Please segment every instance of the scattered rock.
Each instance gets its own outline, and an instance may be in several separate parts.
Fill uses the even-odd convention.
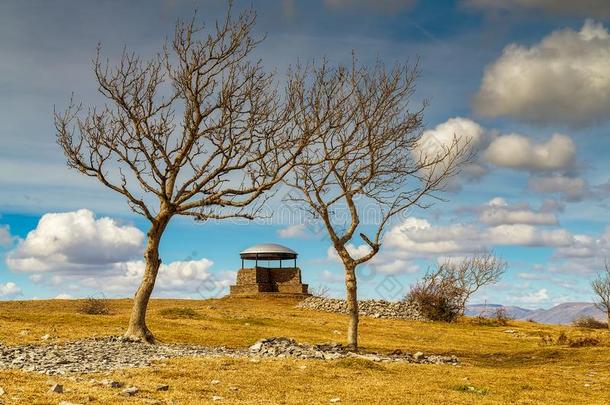
[[[215,401],[222,401],[224,398],[221,396],[212,396],[212,400]]]
[[[213,380],[210,382],[212,385],[216,385],[220,383],[220,381],[218,380]]]
[[[412,362],[430,364],[448,364],[455,365],[460,363],[456,356],[440,356],[434,355],[426,356],[423,352],[418,352],[413,355],[408,353],[392,354],[387,355],[378,353],[352,352],[340,343],[328,343],[312,345],[298,343],[293,339],[282,337],[262,339],[250,348],[250,354],[262,357],[290,357],[302,359],[309,359],[332,360],[348,357],[354,357],[376,362]],[[253,348],[258,348],[258,351],[254,352]]]
[[[504,330],[504,334],[505,333],[513,334],[517,332],[516,331],[511,329],[507,329],[509,330]]]
[[[341,399],[338,397],[333,397],[335,398],[331,398],[330,401],[332,403],[336,403],[341,402]]]
[[[43,335],[40,339],[43,340],[48,340],[52,337],[48,334]]]
[[[395,302],[382,300],[363,300],[358,303],[360,315],[376,318],[396,319],[417,320],[421,321],[426,320],[420,313],[416,305],[405,301],[399,301]],[[312,296],[305,299],[298,303],[296,307],[314,310],[348,314],[347,303],[345,300]]]
[[[168,391],[169,389],[169,385],[165,384],[158,384],[156,388],[157,391]]]
[[[94,337],[66,343],[28,344],[13,346],[4,346],[0,344],[0,370],[7,369],[15,369],[35,372],[51,376],[90,373],[109,371],[126,368],[145,367],[156,361],[179,357],[248,357],[247,351],[220,347],[205,347],[197,345],[161,344],[152,345],[115,336],[107,337]],[[121,388],[115,384],[110,384],[114,388]]]
[[[120,382],[112,380],[105,379],[105,380],[100,381],[100,384],[112,388],[119,388],[123,387],[124,384]]]
[[[62,393],[64,392],[63,385],[59,384],[53,384],[50,389],[49,392],[58,393]]]
[[[29,331],[27,330],[22,330],[19,332],[20,336],[25,336],[29,335]]]
[[[0,388],[0,396],[3,396],[5,394],[5,390],[1,387]]]
[[[294,340],[284,337],[263,339],[257,342],[248,349],[230,349],[223,347],[206,347],[194,345],[149,344],[112,336],[110,337],[97,337],[59,344],[27,344],[16,346],[4,346],[0,343],[0,369],[14,369],[35,372],[51,376],[106,372],[124,368],[145,367],[156,361],[179,357],[202,357],[249,358],[251,362],[258,363],[266,357],[330,360],[351,356],[359,356],[370,361],[381,362],[389,362],[396,361],[441,364],[459,364],[458,359],[454,356],[437,356],[420,353],[411,354],[396,350],[390,354],[368,353],[352,353],[340,343],[327,343],[312,345],[298,343]],[[90,380],[90,384],[99,384],[112,388],[122,388],[123,384],[117,381],[107,379],[100,381]]]
[[[127,396],[133,396],[139,392],[139,389],[136,387],[128,387],[130,388],[123,389],[121,392],[122,395]]]

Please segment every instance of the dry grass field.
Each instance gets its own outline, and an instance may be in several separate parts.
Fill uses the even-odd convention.
[[[0,371],[0,385],[6,392],[0,399],[5,404],[57,404],[61,401],[100,404],[148,404],[152,403],[195,404],[212,402],[212,396],[224,397],[219,403],[287,404],[328,404],[332,398],[340,397],[343,404],[439,403],[540,404],[610,404],[610,333],[605,330],[593,331],[523,322],[511,322],[509,326],[479,326],[468,320],[453,324],[363,318],[361,324],[361,345],[366,350],[385,352],[396,349],[438,354],[455,354],[463,363],[459,366],[407,364],[385,364],[356,359],[328,361],[281,359],[263,359],[259,362],[242,359],[212,359],[186,358],[160,362],[149,368],[122,370],[107,374],[52,378],[36,374],[13,371]],[[152,300],[148,323],[161,342],[247,347],[262,337],[287,336],[308,343],[344,341],[347,318],[340,315],[297,309],[295,300],[268,297],[263,299],[169,300]],[[48,344],[97,335],[117,335],[122,333],[127,322],[130,300],[112,300],[110,315],[83,315],[78,313],[79,301],[50,301],[0,302],[0,342],[9,345],[28,343]],[[564,344],[544,343],[544,335],[554,340],[563,332],[570,338],[593,336],[601,340],[599,346],[574,348]],[[136,396],[127,399],[119,395],[120,390],[93,385],[91,379],[111,378],[141,388]],[[48,380],[63,384],[66,392],[62,394],[48,394]],[[154,387],[161,383],[170,384],[169,392],[157,392]],[[49,342],[39,338],[46,334],[53,336]]]

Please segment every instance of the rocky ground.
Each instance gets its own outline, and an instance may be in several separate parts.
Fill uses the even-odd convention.
[[[426,355],[420,352],[414,354],[404,353],[399,350],[387,355],[372,353],[354,353],[347,351],[345,347],[337,343],[310,345],[298,343],[291,339],[285,337],[264,339],[251,346],[248,350],[219,347],[214,348],[190,345],[171,345],[163,344],[151,345],[118,337],[99,337],[58,344],[50,344],[10,346],[0,345],[0,369],[16,369],[50,375],[61,375],[100,372],[123,368],[144,367],[150,365],[153,361],[179,357],[250,357],[254,362],[263,357],[291,357],[303,359],[333,360],[348,357],[355,357],[378,362],[408,362],[432,364],[448,364],[455,365],[460,363],[455,356],[444,356]]]
[[[361,315],[379,318],[414,320],[422,321],[426,320],[420,313],[417,307],[413,304],[403,301],[393,302],[382,300],[363,300],[359,302],[359,312]],[[347,304],[346,300],[311,296],[300,302],[297,306],[301,308],[330,312],[341,313],[347,313]]]

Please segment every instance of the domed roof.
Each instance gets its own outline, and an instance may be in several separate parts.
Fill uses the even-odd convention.
[[[293,250],[281,245],[272,243],[265,243],[252,246],[240,252],[241,258],[246,259],[276,260],[285,259],[294,259],[298,254]]]

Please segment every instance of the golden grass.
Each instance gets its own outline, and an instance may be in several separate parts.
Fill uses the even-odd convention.
[[[49,377],[14,371],[0,371],[0,384],[7,392],[0,400],[6,403],[56,404],[63,400],[78,403],[150,403],[154,399],[165,403],[194,404],[210,402],[215,395],[225,398],[219,403],[329,403],[331,398],[340,397],[342,403],[518,403],[569,403],[610,404],[610,332],[601,330],[592,331],[524,322],[513,322],[508,326],[479,326],[467,321],[453,324],[363,318],[361,322],[361,345],[368,350],[383,351],[397,350],[456,355],[464,362],[460,367],[410,364],[382,364],[350,359],[328,362],[286,359],[263,359],[258,364],[245,359],[178,359],[156,363],[152,368],[122,370],[102,375],[84,376],[82,381],[66,378],[52,378],[65,385],[65,394],[47,394]],[[260,338],[274,336],[288,336],[304,342],[344,341],[347,321],[344,316],[294,308],[296,301],[286,298],[255,298],[204,300],[152,300],[148,324],[162,342],[247,347]],[[49,333],[55,342],[97,335],[114,335],[122,333],[127,322],[130,300],[110,301],[111,315],[83,315],[77,313],[79,301],[55,301],[0,302],[0,341],[6,344],[41,343],[40,337]],[[570,337],[594,336],[602,341],[598,347],[570,348],[564,345],[541,345],[543,335],[557,337],[563,331]],[[140,388],[140,393],[131,398],[120,397],[119,390],[92,385],[89,378],[112,378]],[[169,392],[156,392],[155,387],[160,383],[170,384]],[[219,380],[220,384],[212,385],[211,380]],[[511,328],[517,333],[505,333]]]

